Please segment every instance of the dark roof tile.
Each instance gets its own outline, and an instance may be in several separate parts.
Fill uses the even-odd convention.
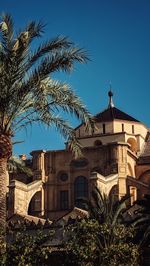
[[[110,107],[108,108],[102,112],[97,114],[97,115],[94,116],[95,121],[98,122],[107,122],[112,121],[116,119],[130,121],[137,122],[141,122],[131,116],[123,112],[117,108],[115,107]]]
[[[150,132],[148,132],[147,138],[143,151],[140,156],[141,157],[150,157]]]

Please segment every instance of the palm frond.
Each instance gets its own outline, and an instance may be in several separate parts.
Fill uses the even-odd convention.
[[[81,150],[81,146],[77,139],[75,135],[75,133],[73,129],[66,120],[63,119],[57,116],[51,116],[47,114],[49,113],[43,113],[45,114],[41,114],[41,122],[44,123],[50,127],[52,126],[56,128],[65,139],[67,139],[68,143],[68,147],[73,153],[75,157],[75,158],[80,157],[82,153]]]
[[[100,224],[104,222],[106,222],[110,223],[112,227],[115,226],[118,221],[121,222],[123,221],[122,213],[126,208],[126,199],[124,200],[118,201],[114,201],[113,197],[109,196],[104,193],[100,193],[102,192],[96,187],[95,187],[92,192],[92,199],[89,206],[89,209],[92,216],[92,218],[94,218],[98,220]]]
[[[12,144],[14,145],[24,143],[24,141],[13,141]]]
[[[54,52],[56,50],[65,48],[69,48],[72,44],[72,42],[67,39],[69,38],[65,37],[63,37],[59,36],[55,38],[44,43],[40,45],[36,51],[29,57],[29,68],[38,60],[45,55],[51,52]]]
[[[10,49],[11,47],[11,45],[13,37],[13,32],[14,32],[13,28],[14,24],[13,26],[13,20],[10,14],[3,14],[1,17],[2,21],[1,24],[1,28],[4,39],[6,41],[7,45],[6,44],[7,49]]]
[[[139,246],[141,246],[141,247],[145,245],[148,246],[147,244],[150,242],[150,225],[147,226],[149,227],[147,227],[141,240],[140,241]]]
[[[74,154],[81,154],[81,148],[76,138],[72,127],[64,119],[59,117],[59,113],[67,113],[77,117],[81,122],[85,124],[86,128],[91,128],[93,122],[90,114],[81,100],[73,91],[71,87],[63,83],[54,81],[49,77],[56,71],[60,71],[69,72],[73,69],[76,62],[83,63],[87,62],[88,56],[84,50],[74,46],[72,42],[66,37],[58,36],[40,45],[35,51],[31,52],[31,43],[36,37],[40,37],[44,29],[44,24],[41,22],[38,23],[34,21],[30,22],[23,30],[16,34],[13,28],[13,21],[11,16],[7,14],[2,17],[1,30],[1,36],[2,46],[0,50],[0,86],[1,90],[0,97],[0,133],[13,135],[17,130],[37,122],[43,122],[49,127],[53,124],[68,142],[68,149],[70,148],[74,150]]]
[[[112,225],[115,225],[118,219],[122,213],[126,208],[127,207],[126,203],[126,199],[124,200],[121,202],[122,201],[119,202],[116,210],[113,217]]]
[[[12,158],[11,156],[8,162],[8,169],[9,173],[13,173],[12,172],[14,173],[21,172],[25,174],[30,177],[31,176],[33,176],[33,173],[31,169],[27,167],[26,166],[24,162],[17,157],[16,156],[12,156]]]
[[[87,62],[88,58],[84,50],[82,49],[77,48],[74,48],[70,49],[64,50],[57,52],[58,51],[55,52],[50,56],[45,57],[38,68],[33,72],[33,76],[35,80],[39,80],[39,76],[42,80],[48,77],[48,75],[54,72],[59,71],[61,70],[65,72],[69,72],[73,70],[74,63],[76,62],[83,63]]]
[[[31,40],[36,37],[41,37],[42,33],[44,33],[45,25],[42,21],[40,21],[37,23],[36,21],[32,21],[27,25],[26,30],[28,32],[29,32],[30,41]]]
[[[55,105],[55,107],[59,107],[63,109],[66,113],[69,113],[74,115],[85,124],[86,128],[89,130],[94,126],[94,122],[92,123],[91,115],[84,104],[82,102],[80,98],[76,95],[68,84],[64,83],[60,83],[51,79],[46,79],[46,80],[41,81],[40,88],[43,93],[42,98],[44,97],[44,94],[50,97],[51,98],[50,105],[50,106]]]

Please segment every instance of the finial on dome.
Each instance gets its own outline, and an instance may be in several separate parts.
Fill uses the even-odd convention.
[[[114,107],[113,98],[112,100],[113,94],[111,84],[110,85],[110,89],[108,93],[109,99],[108,109],[109,108],[113,108]]]

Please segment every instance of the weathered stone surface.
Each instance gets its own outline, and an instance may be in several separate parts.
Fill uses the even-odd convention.
[[[102,114],[98,114],[95,118],[96,128],[94,132],[87,132],[83,123],[75,129],[75,133],[79,141],[83,147],[83,158],[75,160],[72,154],[67,148],[63,150],[49,151],[39,150],[31,152],[33,160],[34,182],[26,185],[18,181],[13,181],[9,187],[9,200],[10,213],[17,212],[23,213],[27,215],[27,213],[45,217],[53,220],[63,216],[80,203],[80,198],[85,197],[90,198],[91,192],[95,185],[107,194],[113,193],[120,198],[127,194],[131,194],[132,201],[146,193],[150,193],[150,162],[148,161],[149,155],[149,143],[150,141],[148,128],[136,119],[109,105],[109,108],[105,110]]]

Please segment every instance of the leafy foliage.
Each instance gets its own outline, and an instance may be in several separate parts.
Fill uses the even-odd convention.
[[[139,255],[138,246],[132,243],[134,232],[133,228],[127,228],[123,225],[116,224],[112,229],[111,224],[104,223],[101,225],[94,219],[82,219],[81,221],[69,226],[67,230],[69,233],[69,239],[66,243],[67,248],[68,252],[73,253],[74,257],[74,261],[76,261],[79,263],[76,265],[91,265],[95,266],[100,265],[118,265],[122,266],[131,265],[137,266],[138,264]]]
[[[85,51],[75,46],[68,38],[59,36],[40,44],[35,51],[32,51],[32,45],[34,40],[42,35],[44,31],[44,25],[40,22],[38,23],[34,21],[30,22],[22,31],[15,35],[12,17],[8,14],[2,15],[2,21],[0,25],[1,34],[0,39],[0,86],[1,90],[0,99],[0,134],[12,136],[20,129],[37,122],[45,123],[49,127],[54,125],[64,137],[68,139],[68,146],[74,151],[75,155],[81,155],[81,150],[73,129],[67,121],[61,116],[63,112],[74,115],[84,123],[86,128],[89,129],[94,126],[89,113],[79,97],[73,91],[70,86],[52,79],[52,73],[59,71],[68,72],[72,71],[76,62],[85,63],[88,59]]]
[[[138,265],[139,253],[138,247],[134,243],[133,245],[134,232],[134,228],[130,227],[128,228],[124,226],[126,225],[120,224],[115,224],[115,226],[111,226],[110,224],[105,223],[101,225],[100,226],[99,235],[98,240],[99,238],[99,245],[101,253],[101,265],[118,265],[122,266],[129,265],[133,265],[137,266]]]
[[[134,226],[127,227],[123,224],[123,220],[122,213],[125,207],[125,199],[120,202],[113,202],[112,198],[102,194],[97,188],[93,192],[93,200],[89,204],[90,218],[79,221],[74,224],[69,226],[67,230],[69,239],[66,244],[68,251],[72,252],[75,256],[75,260],[77,260],[79,265],[91,265],[95,266],[100,265],[117,265],[124,266],[128,265],[137,266],[139,258],[139,249],[137,245],[133,243],[135,233]]]
[[[115,225],[116,222],[120,222],[123,220],[123,216],[122,215],[124,211],[126,208],[126,198],[123,198],[123,199],[119,201],[114,199],[113,195],[111,196],[112,195],[107,196],[106,194],[102,194],[100,190],[99,190],[96,186],[92,192],[92,198],[88,203],[88,207],[90,214],[91,217],[94,218],[101,224],[104,222],[107,222],[113,224],[111,225]]]
[[[97,259],[98,248],[97,243],[97,233],[99,229],[99,225],[97,221],[95,220],[86,219],[82,219],[81,221],[76,223],[73,225],[69,225],[66,232],[68,237],[67,241],[65,244],[66,248],[67,246],[68,253],[73,253],[71,254],[75,255],[71,257],[71,261],[72,263],[77,260],[79,266],[81,264],[85,265],[85,263],[91,263]],[[73,257],[74,257],[74,261],[73,261]]]
[[[4,243],[3,239],[0,243],[0,251],[3,250],[1,253],[0,260],[0,265],[10,265],[22,266],[26,265],[30,266],[35,265],[46,265],[48,258],[49,254],[51,253],[51,249],[48,247],[43,246],[43,245],[47,240],[52,238],[54,232],[50,231],[48,233],[44,233],[42,230],[31,232],[24,229],[20,232],[13,232],[9,231],[9,240],[6,247],[3,249]]]
[[[15,156],[11,156],[8,162],[8,172],[11,173],[16,173],[20,172],[25,174],[29,177],[31,177],[33,174],[32,169],[26,166],[24,161],[19,158]]]
[[[1,228],[0,229],[0,265],[6,265],[6,243],[4,230]]]
[[[133,218],[129,221],[129,224],[132,224],[135,228],[137,232],[136,237],[136,242],[140,244],[141,247],[150,247],[150,195],[146,194],[145,194],[144,198],[136,201],[133,207],[136,206],[136,209],[135,209]]]

